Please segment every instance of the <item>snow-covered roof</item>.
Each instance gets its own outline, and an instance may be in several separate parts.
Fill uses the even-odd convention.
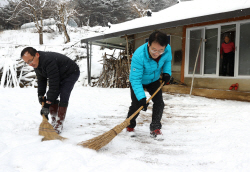
[[[125,35],[126,34],[132,34],[157,29],[165,28],[174,27],[182,25],[192,24],[210,21],[230,18],[243,16],[250,15],[250,0],[194,0],[192,1],[185,1],[158,12],[153,12],[151,17],[147,17],[139,18],[125,22],[111,25],[110,29],[107,29],[104,33],[97,35],[89,37],[85,37],[82,42],[90,41],[107,38]]]

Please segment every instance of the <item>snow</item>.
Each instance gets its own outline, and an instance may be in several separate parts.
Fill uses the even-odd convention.
[[[0,0],[0,7],[3,7],[8,4],[8,1],[6,0]]]
[[[2,98],[0,105],[1,112],[0,117],[0,167],[1,171],[15,172],[18,171],[66,171],[102,171],[106,172],[115,171],[135,171],[140,172],[165,171],[248,171],[250,158],[249,131],[250,133],[249,103],[235,101],[210,99],[199,97],[191,97],[187,95],[177,95],[163,94],[165,106],[162,122],[162,130],[165,140],[163,141],[156,141],[149,137],[149,127],[151,119],[152,107],[152,102],[146,112],[142,112],[138,118],[136,130],[138,136],[135,138],[130,138],[124,130],[117,136],[106,146],[97,152],[76,145],[81,142],[102,134],[124,121],[126,117],[130,103],[130,93],[129,89],[118,89],[83,87],[78,85],[72,92],[70,103],[67,113],[64,129],[61,135],[69,140],[62,142],[57,140],[41,142],[41,136],[38,135],[38,129],[42,119],[39,113],[40,109],[40,105],[37,100],[35,88],[22,88],[9,89],[11,88],[0,89],[0,93]]]
[[[46,26],[53,25],[57,22],[52,18],[48,19],[44,19],[43,22],[43,26]],[[28,23],[26,23],[21,26],[21,29],[31,28],[35,28],[36,27],[36,23],[32,22]],[[40,19],[38,22],[39,23],[41,23]]]

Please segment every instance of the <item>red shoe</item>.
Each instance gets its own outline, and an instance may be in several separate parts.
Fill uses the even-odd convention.
[[[234,89],[237,90],[239,85],[240,84],[236,83]]]
[[[150,132],[150,137],[154,138],[155,139],[160,141],[164,140],[163,135],[160,129],[156,129],[156,130]]]
[[[134,128],[131,128],[127,127],[126,130],[127,128],[127,132],[134,132]]]
[[[136,137],[135,131],[134,128],[127,127],[126,130],[129,136],[132,137]]]
[[[229,90],[232,90],[235,86],[235,84],[232,84],[229,88]]]

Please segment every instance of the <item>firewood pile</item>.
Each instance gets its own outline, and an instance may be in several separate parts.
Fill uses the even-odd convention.
[[[125,54],[125,52],[120,52],[118,57],[115,57],[113,52],[112,56],[105,53],[102,60],[103,62],[103,68],[98,81],[95,84],[96,86],[106,88],[128,88],[129,86],[129,74],[130,62]]]

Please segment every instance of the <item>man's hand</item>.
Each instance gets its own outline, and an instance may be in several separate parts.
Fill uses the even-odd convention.
[[[41,115],[46,115],[44,116],[48,119],[49,110],[50,104],[45,103],[40,112]]]
[[[170,75],[167,73],[163,73],[162,77],[162,81],[166,82],[164,84],[164,85],[168,84],[168,83],[170,80]]]
[[[143,109],[141,110],[146,111],[149,104],[150,103],[146,103],[146,98],[144,98],[139,101],[140,106],[143,106]]]
[[[42,105],[42,102],[46,102],[46,97],[44,96],[38,96],[39,103]]]

